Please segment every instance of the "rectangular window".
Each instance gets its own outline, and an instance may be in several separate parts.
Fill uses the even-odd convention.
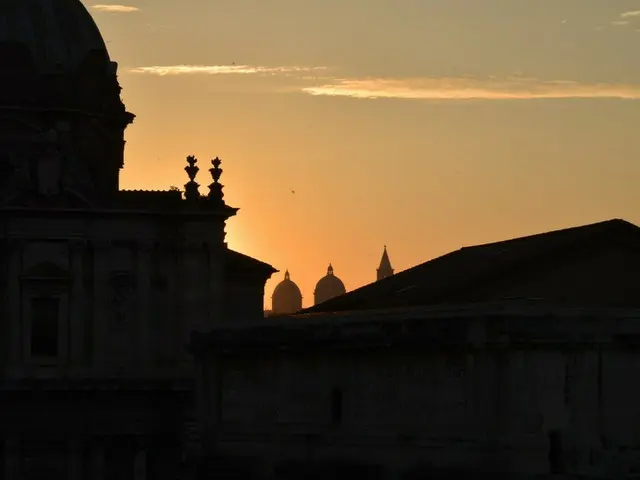
[[[31,335],[30,342],[31,356],[40,357],[54,357],[58,355],[59,351],[59,299],[54,297],[40,297],[31,299]]]
[[[342,389],[338,388],[334,388],[332,391],[331,402],[331,420],[334,425],[339,425],[342,423],[343,409],[343,394]]]

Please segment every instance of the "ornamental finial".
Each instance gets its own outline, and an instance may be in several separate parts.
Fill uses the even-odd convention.
[[[200,198],[199,188],[199,184],[195,180],[196,176],[199,171],[199,167],[196,165],[198,161],[196,157],[192,155],[187,157],[187,161],[188,165],[184,169],[189,177],[189,181],[184,185],[185,189],[185,198],[188,200],[194,200]]]
[[[224,195],[222,189],[223,191],[223,185],[219,181],[223,171],[220,167],[222,161],[217,157],[211,161],[213,167],[208,170],[211,174],[213,181],[209,186],[208,200],[217,202],[224,203],[223,199]]]

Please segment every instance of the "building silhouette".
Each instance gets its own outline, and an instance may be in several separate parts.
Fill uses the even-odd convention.
[[[331,264],[329,264],[326,275],[317,282],[314,292],[314,303],[317,305],[333,298],[345,294],[346,290],[343,282],[334,274],[334,270]]]
[[[238,210],[224,203],[220,159],[213,159],[206,181],[210,191],[200,194],[196,180],[198,159],[189,156],[184,198],[179,191],[121,191],[118,178],[124,165],[124,131],[135,119],[121,101],[116,62],[111,61],[99,30],[80,0],[22,0],[0,3],[0,282],[2,286],[0,336],[0,452],[5,480],[32,478],[65,479],[133,478],[134,469],[146,471],[150,478],[176,478],[180,461],[197,443],[198,426],[194,422],[193,361],[185,349],[191,331],[205,331],[225,321],[244,321],[263,318],[264,284],[276,269],[228,248],[225,242],[225,224]]]
[[[193,335],[192,350],[202,366],[202,391],[207,393],[201,412],[208,446],[203,450],[204,456],[239,458],[245,478],[268,479],[315,478],[544,478],[632,478],[640,472],[638,427],[635,419],[640,418],[640,388],[635,387],[639,366],[640,272],[640,227],[616,218],[608,221],[459,249],[290,316],[240,328],[215,327],[211,332]],[[213,388],[220,377],[228,380],[226,388]]]
[[[276,286],[272,295],[272,308],[269,316],[295,313],[302,309],[302,294],[297,284],[291,280],[289,271],[285,270],[284,279]]]
[[[394,274],[394,270],[391,265],[386,246],[386,244],[381,258],[380,264],[377,270],[377,281],[378,281],[393,275]]]

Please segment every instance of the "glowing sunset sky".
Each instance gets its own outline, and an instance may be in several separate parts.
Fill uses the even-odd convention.
[[[113,60],[119,61],[123,100],[138,119],[129,129],[122,188],[161,189],[186,184],[185,156],[193,153],[200,159],[202,192],[207,192],[209,159],[217,155],[223,159],[226,200],[241,211],[228,225],[229,246],[270,263],[282,271],[267,284],[267,304],[286,267],[303,291],[305,306],[312,304],[313,287],[331,262],[349,290],[372,280],[385,243],[397,271],[459,247],[617,217],[640,224],[640,61],[640,0],[132,0],[119,5],[87,0],[86,4],[101,29]]]

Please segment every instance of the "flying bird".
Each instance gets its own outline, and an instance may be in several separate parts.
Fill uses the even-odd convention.
[[[295,190],[291,190],[291,193],[294,194],[296,193]]]

